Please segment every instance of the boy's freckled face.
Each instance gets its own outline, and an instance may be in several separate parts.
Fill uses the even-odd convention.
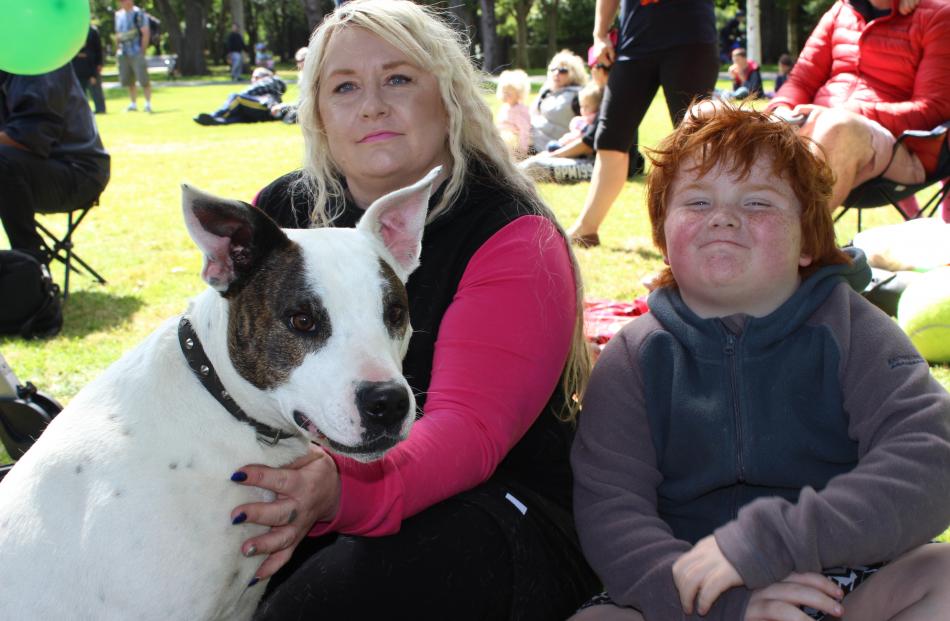
[[[741,178],[727,167],[717,164],[704,177],[696,177],[692,161],[686,161],[671,188],[664,228],[668,261],[684,300],[693,311],[702,317],[723,316],[740,312],[761,317],[773,311],[792,295],[799,283],[798,267],[810,265],[811,258],[801,253],[800,205],[788,183],[772,174],[770,161],[766,160],[753,166],[748,177]]]

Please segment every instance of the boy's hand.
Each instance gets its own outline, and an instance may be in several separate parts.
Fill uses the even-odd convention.
[[[813,573],[793,574],[781,581],[752,592],[743,621],[810,621],[811,617],[807,616],[799,607],[806,606],[816,609],[836,618],[844,614],[843,608],[839,602],[843,595],[841,589],[832,581],[821,574]]]
[[[695,602],[698,615],[706,615],[721,594],[730,588],[743,585],[743,581],[735,569],[722,553],[713,535],[701,539],[689,552],[682,555],[673,565],[673,577],[685,614],[693,614]]]

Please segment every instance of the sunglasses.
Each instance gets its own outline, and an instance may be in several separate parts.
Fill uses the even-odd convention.
[[[552,73],[565,74],[569,73],[569,69],[568,69],[564,67],[554,67],[548,70]]]
[[[593,68],[604,70],[608,70],[610,66],[603,64],[605,63],[596,63]]]

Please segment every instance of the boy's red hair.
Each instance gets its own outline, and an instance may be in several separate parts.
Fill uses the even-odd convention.
[[[679,126],[654,149],[647,152],[653,166],[647,178],[647,202],[655,245],[666,255],[667,250],[664,229],[667,202],[672,185],[687,160],[695,162],[697,167],[689,172],[697,176],[706,175],[717,162],[731,162],[731,169],[746,177],[754,164],[771,160],[773,176],[784,178],[792,188],[801,206],[802,253],[812,256],[811,265],[798,269],[803,279],[822,266],[849,263],[851,259],[837,247],[834,228],[828,204],[833,184],[833,175],[827,164],[810,149],[808,139],[799,135],[796,128],[767,114],[724,102],[707,102],[692,105]],[[671,269],[666,268],[655,281],[656,286],[676,286]]]

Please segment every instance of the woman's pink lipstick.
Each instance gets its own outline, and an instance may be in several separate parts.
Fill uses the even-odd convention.
[[[361,139],[358,143],[370,143],[385,140],[398,136],[399,134],[395,132],[383,131],[369,134]]]

